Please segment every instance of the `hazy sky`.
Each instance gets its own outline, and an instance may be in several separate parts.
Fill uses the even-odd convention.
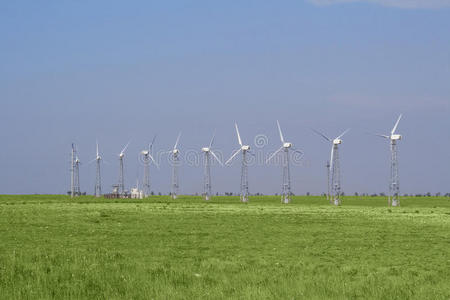
[[[389,143],[366,132],[389,133],[399,113],[405,114],[398,131],[404,136],[399,145],[401,193],[450,192],[450,0],[287,1],[190,1],[9,1],[0,3],[0,193],[66,193],[70,184],[69,159],[71,142],[77,143],[81,161],[81,190],[93,194],[95,179],[95,164],[88,164],[95,156],[95,139],[99,139],[102,155],[107,162],[103,169],[103,191],[110,191],[118,176],[118,152],[131,139],[126,155],[126,184],[129,188],[143,172],[137,155],[157,133],[155,151],[170,149],[181,130],[180,151],[192,154],[208,143],[213,131],[217,128],[216,147],[227,157],[238,147],[233,124],[238,121],[244,142],[254,147],[254,135],[267,135],[269,145],[256,149],[261,153],[268,153],[280,147],[275,120],[280,120],[286,138],[304,152],[302,164],[291,167],[293,191],[298,194],[324,192],[326,188],[326,161],[329,157],[330,146],[308,128],[314,127],[333,137],[350,127],[340,150],[344,192],[387,192],[389,175]],[[259,164],[249,169],[250,192],[280,193],[281,167],[274,165],[266,166]],[[240,168],[239,159],[230,167],[213,166],[213,192],[239,191]],[[188,166],[185,161],[180,174],[181,193],[202,192],[202,167]],[[151,168],[152,188],[155,192],[169,192],[170,166],[163,160],[159,169]]]

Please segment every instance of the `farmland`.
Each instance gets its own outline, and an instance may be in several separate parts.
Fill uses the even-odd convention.
[[[386,299],[450,299],[450,200],[444,197],[402,198],[401,207],[389,208],[385,197],[344,197],[342,207],[331,206],[323,196],[295,196],[291,204],[283,206],[277,196],[252,196],[248,204],[240,203],[238,197],[214,197],[209,203],[196,196],[182,196],[175,201],[166,196],[155,196],[144,200],[95,198],[87,196],[72,199],[66,196],[45,195],[0,196],[0,297],[7,299],[60,299],[64,298],[125,299],[232,299],[322,299],[326,298],[353,299],[381,298]]]

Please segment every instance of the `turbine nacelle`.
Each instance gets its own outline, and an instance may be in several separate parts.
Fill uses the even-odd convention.
[[[403,137],[399,134],[392,134],[390,137],[391,140],[401,140],[402,138]]]
[[[145,156],[148,156],[149,155],[149,151],[148,150],[145,150],[141,151],[141,154]]]
[[[342,143],[342,140],[338,138],[337,138],[333,140],[333,145],[338,145]]]
[[[101,160],[101,156],[99,155],[97,155],[96,158],[96,160]]]
[[[250,150],[250,146],[248,145],[243,145],[241,148],[242,151],[249,151]]]
[[[286,142],[284,142],[283,145],[284,148],[291,148],[292,147],[292,143]]]
[[[124,153],[120,153],[119,156],[119,158],[123,158],[124,157]]]
[[[210,152],[210,148],[208,147],[203,147],[201,150],[204,152]]]
[[[179,150],[177,149],[173,149],[172,152],[174,154],[178,154],[179,152]]]

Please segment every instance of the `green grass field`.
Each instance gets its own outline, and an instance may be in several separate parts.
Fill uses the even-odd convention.
[[[446,198],[402,198],[402,207],[388,208],[386,198],[344,197],[343,206],[333,207],[322,197],[294,197],[291,205],[281,205],[278,196],[251,197],[249,205],[240,203],[237,197],[216,197],[207,204],[198,197],[181,197],[175,201],[163,196],[142,200],[109,200],[85,196],[73,199],[65,196],[0,196],[0,298],[6,299],[229,299],[450,299],[450,200]]]

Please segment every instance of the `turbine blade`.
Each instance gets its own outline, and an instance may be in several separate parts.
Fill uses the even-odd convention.
[[[280,125],[278,120],[277,119],[277,124],[279,132],[280,138],[282,143],[284,144],[284,140]]]
[[[96,140],[96,152],[97,158],[99,155],[99,149],[98,140]]]
[[[311,130],[320,136],[321,136],[328,141],[331,142],[332,140],[324,134],[319,131],[315,129],[311,128]]]
[[[218,161],[221,166],[223,166],[223,164],[219,159],[214,152],[210,150],[210,152],[214,158]]]
[[[295,152],[299,153],[303,153],[303,151],[293,147],[290,148]]]
[[[148,151],[150,152],[155,141],[157,135],[155,134],[153,138],[151,143],[149,145]]]
[[[157,167],[159,170],[159,166],[154,159],[153,157],[149,152],[149,156],[150,158]]]
[[[180,132],[176,140],[176,142],[174,146],[173,150],[176,150],[178,145],[179,140],[181,136],[181,132]]]
[[[391,132],[391,135],[395,133],[395,132],[402,117],[402,114],[400,114],[396,122],[394,127],[393,128]]]
[[[239,132],[238,127],[236,122],[235,125],[235,126],[238,139],[239,144],[242,148],[242,142]]]
[[[388,139],[389,139],[389,136],[380,134],[373,134],[376,136],[382,137]]]
[[[266,161],[267,164],[276,154],[278,154],[283,148],[283,146],[281,147],[270,156]]]
[[[216,132],[215,130],[212,137],[212,138],[209,145],[209,148],[211,148],[213,144],[215,138]]]
[[[337,137],[337,139],[339,139],[343,137],[346,133],[350,131],[350,128],[349,128],[345,130],[342,134]]]
[[[131,139],[122,150],[120,153],[121,154],[123,154],[125,152],[131,141]]]
[[[233,155],[229,158],[225,164],[226,165],[228,165],[233,159],[242,149],[240,147],[239,149],[235,151]]]

